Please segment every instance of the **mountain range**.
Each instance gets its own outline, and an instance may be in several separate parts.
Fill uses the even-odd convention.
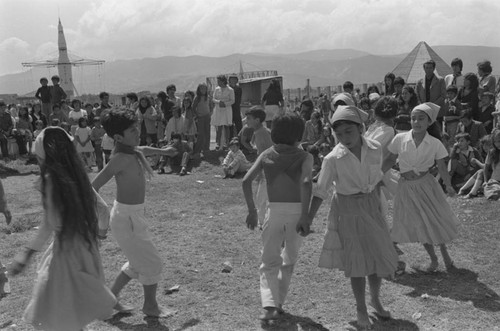
[[[311,86],[338,86],[348,79],[355,84],[380,82],[386,74],[394,69],[407,54],[385,55],[376,55],[353,49],[335,49],[331,50],[316,50],[293,54],[268,54],[262,53],[234,54],[222,57],[192,56],[183,57],[169,56],[128,60],[119,60],[108,62],[100,69],[89,67],[76,67],[73,71],[74,81],[79,93],[97,93],[104,90],[114,93],[124,93],[132,91],[148,91],[157,92],[165,89],[168,84],[176,84],[178,92],[189,89],[195,90],[198,84],[205,81],[206,77],[224,73],[238,73],[240,68],[240,60],[244,71],[267,70],[277,70],[279,75],[283,75],[283,88],[303,88],[309,78]],[[500,66],[500,47],[468,46],[431,46],[446,63],[450,63],[453,58],[460,57],[464,63],[464,72],[477,72],[476,63],[485,59],[491,60],[494,75],[496,66]],[[22,95],[36,90],[39,85],[38,81],[41,76],[47,76],[58,72],[54,67],[50,71],[38,69],[31,71],[0,76],[0,94],[15,93]]]

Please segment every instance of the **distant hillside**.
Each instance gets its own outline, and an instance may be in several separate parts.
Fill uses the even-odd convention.
[[[284,78],[284,88],[292,88],[305,87],[308,77],[312,86],[335,86],[351,79],[355,84],[381,82],[385,74],[393,70],[406,54],[381,56],[350,49],[340,49],[338,50],[319,50],[293,54],[234,54],[222,57],[191,56],[185,57],[166,56],[158,58],[149,58],[130,60],[119,60],[106,63],[100,78],[95,68],[73,69],[74,81],[80,93],[98,93],[102,88],[114,93],[148,90],[154,92],[162,90],[170,83],[176,84],[179,90],[195,89],[198,84],[204,81],[207,76],[214,76],[220,73],[238,72],[241,60],[245,71],[264,70],[277,70]],[[476,63],[483,59],[490,59],[496,73],[500,72],[500,47],[466,46],[431,46],[449,64],[454,57],[461,57],[464,62],[464,72],[476,72]],[[49,72],[36,71],[0,76],[0,94],[11,93],[25,94],[37,89],[39,77],[55,73],[57,69],[51,68]]]

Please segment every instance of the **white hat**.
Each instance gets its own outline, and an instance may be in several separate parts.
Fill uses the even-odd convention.
[[[331,119],[332,126],[337,121],[345,120],[353,122],[360,124],[363,124],[369,117],[367,113],[360,109],[355,106],[350,105],[348,106],[343,106],[338,106]]]
[[[431,124],[435,122],[437,118],[440,108],[441,107],[431,102],[427,102],[418,105],[411,111],[421,111],[426,113],[429,117],[431,121],[430,125]]]

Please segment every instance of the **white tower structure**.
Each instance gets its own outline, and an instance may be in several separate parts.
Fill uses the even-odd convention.
[[[74,97],[74,86],[72,72],[72,65],[69,58],[68,53],[67,46],[62,25],[59,18],[58,27],[58,46],[59,54],[57,68],[58,66],[58,72],[60,79],[60,85],[69,97]]]

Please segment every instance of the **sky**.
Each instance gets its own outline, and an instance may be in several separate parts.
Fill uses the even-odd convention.
[[[419,41],[425,41],[430,45],[463,45],[500,46],[500,34],[498,28],[498,20],[500,16],[500,1],[482,0],[210,0],[0,0],[0,75],[22,71],[21,63],[57,57],[57,23],[60,16],[70,52],[81,57],[111,61],[119,59],[136,59],[148,57],[201,55],[217,57],[237,53],[295,53],[320,49],[355,49],[381,55],[408,53]]]

